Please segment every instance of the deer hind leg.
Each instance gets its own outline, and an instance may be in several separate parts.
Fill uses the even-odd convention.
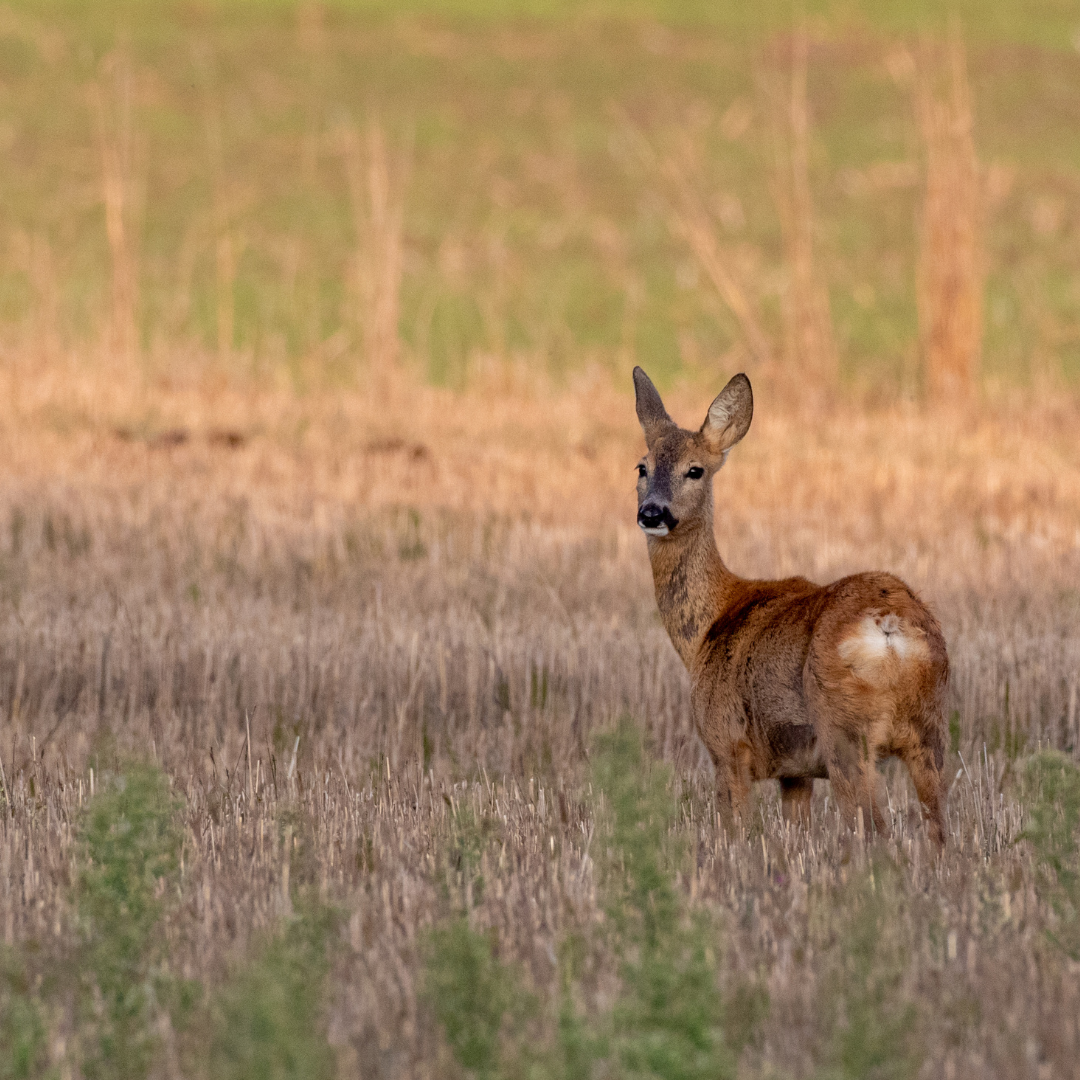
[[[871,711],[864,703],[854,702],[845,694],[827,693],[817,676],[806,680],[808,710],[824,757],[833,796],[847,825],[854,828],[861,808],[865,829],[875,829],[880,836],[890,836],[890,830],[878,798],[878,777],[876,767],[880,747],[874,732],[875,725],[868,715]]]
[[[944,738],[940,727],[936,726],[921,736],[918,742],[903,751],[900,755],[906,766],[924,810],[924,816],[932,839],[939,851],[944,848],[946,840],[946,813],[947,791],[944,773]]]
[[[835,731],[828,733],[823,741],[831,786],[842,815],[850,828],[856,826],[858,810],[862,810],[864,826],[868,829],[872,826],[879,836],[888,837],[891,831],[882,809],[878,795],[879,780],[876,768],[878,753],[875,744],[865,736],[852,735],[846,732]]]
[[[782,812],[784,821],[809,825],[811,820],[811,804],[813,792],[813,778],[801,777],[796,778],[782,777],[779,781],[781,790]]]

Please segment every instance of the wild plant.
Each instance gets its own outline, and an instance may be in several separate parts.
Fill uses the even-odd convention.
[[[425,992],[457,1065],[480,1080],[519,1075],[584,1080],[594,1075],[675,1080],[734,1078],[740,1052],[764,1014],[767,1002],[760,991],[740,986],[736,1001],[726,1002],[718,986],[717,928],[704,912],[693,912],[677,885],[676,872],[684,852],[671,835],[676,818],[668,767],[649,761],[636,725],[625,718],[614,731],[596,738],[592,752],[591,787],[600,795],[597,810],[601,849],[600,882],[607,927],[602,936],[618,958],[618,991],[613,1001],[601,1004],[584,988],[584,966],[590,943],[579,936],[569,936],[560,943],[558,1012],[542,1051],[520,1039],[523,1028],[537,1019],[538,1005],[515,966],[497,957],[490,937],[471,927],[465,913],[429,935]]]
[[[425,985],[425,994],[439,1022],[454,1059],[466,1072],[480,1080],[492,1080],[513,1070],[513,1057],[521,1052],[520,1048],[504,1048],[505,1033],[531,1011],[535,1001],[526,989],[516,968],[495,956],[491,937],[472,928],[465,914],[461,914],[447,924],[432,931],[427,942],[428,955]]]
[[[42,1080],[51,1074],[48,1065],[46,1027],[39,1001],[31,977],[22,959],[13,949],[0,947],[0,1080]]]
[[[899,935],[902,918],[898,872],[893,863],[880,858],[841,889],[820,896],[822,916],[818,929],[820,950],[831,958],[820,996],[818,1025],[822,1038],[819,1050],[818,1080],[907,1080],[916,1076],[922,1064],[915,1038],[918,1020],[917,1007],[904,993],[905,949]]]
[[[295,912],[277,932],[264,937],[248,960],[238,967],[208,999],[207,1023],[211,1032],[209,1044],[198,1048],[199,1071],[211,1080],[245,1080],[254,1076],[267,1080],[328,1080],[336,1075],[336,1055],[328,1040],[324,1004],[329,965],[327,948],[337,918],[333,910],[313,899],[300,897],[294,900]]]
[[[1044,751],[1033,756],[1027,763],[1024,779],[1028,795],[1029,824],[1021,836],[1031,843],[1037,865],[1036,888],[1056,915],[1057,923],[1047,934],[1073,961],[1080,961],[1080,845],[1077,840],[1080,823],[1080,770],[1065,754],[1055,751]]]
[[[78,1005],[82,1070],[89,1080],[144,1077],[149,1074],[159,1042],[154,1022],[162,1007],[164,939],[159,929],[177,873],[181,834],[177,818],[178,802],[171,793],[167,776],[153,764],[133,763],[104,781],[79,822],[78,841],[80,864],[75,889],[75,905],[80,934]]]
[[[717,935],[705,913],[692,913],[676,884],[675,873],[682,852],[671,836],[676,807],[669,791],[670,769],[647,759],[639,730],[625,717],[613,732],[599,736],[594,743],[592,770],[593,787],[604,794],[600,819],[605,843],[601,869],[606,913],[612,928],[612,944],[619,958],[620,992],[609,1016],[598,1023],[611,1034],[593,1043],[627,1077],[660,1077],[676,1080],[735,1077],[738,1054],[725,1035],[723,1002],[717,982]]]

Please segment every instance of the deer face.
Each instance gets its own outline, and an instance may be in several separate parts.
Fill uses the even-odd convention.
[[[644,432],[648,451],[638,464],[638,524],[649,536],[666,537],[680,529],[706,520],[711,502],[711,481],[731,448],[748,430],[753,410],[752,391],[746,375],[736,375],[713,402],[700,431],[694,432],[679,428],[669,416],[657,391],[642,369],[634,369],[637,413]]]
[[[658,436],[653,446],[638,464],[638,525],[650,536],[665,536],[676,529],[680,523],[701,517],[709,487],[717,465],[695,434],[672,425],[669,430]]]

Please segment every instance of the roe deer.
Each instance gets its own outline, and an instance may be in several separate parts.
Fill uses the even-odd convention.
[[[841,813],[853,824],[859,807],[880,834],[889,833],[877,791],[876,761],[887,755],[900,756],[909,770],[936,846],[945,843],[944,699],[949,663],[939,622],[909,587],[891,574],[867,571],[821,587],[801,577],[772,581],[744,580],[727,569],[718,552],[713,531],[713,477],[750,427],[753,410],[752,386],[744,374],[735,375],[712,403],[699,432],[681,429],[672,421],[649,377],[638,366],[634,371],[637,414],[645,434],[647,453],[638,465],[638,524],[646,533],[661,619],[692,680],[691,706],[694,723],[715,764],[718,798],[725,813],[742,814],[754,780],[779,779],[784,817],[808,820],[814,778],[829,778]]]

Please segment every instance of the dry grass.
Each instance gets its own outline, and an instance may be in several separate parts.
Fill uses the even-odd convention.
[[[327,1007],[341,1075],[446,1076],[451,1066],[419,995],[423,928],[445,916],[462,883],[452,854],[464,807],[486,828],[479,859],[486,886],[471,919],[496,933],[500,956],[519,960],[544,1001],[555,995],[557,942],[601,919],[590,849],[592,810],[584,764],[591,733],[628,711],[646,726],[652,751],[675,764],[683,832],[697,854],[680,883],[692,901],[722,915],[721,979],[759,978],[772,1000],[760,1042],[743,1054],[744,1075],[810,1075],[821,1052],[819,1006],[843,959],[846,897],[874,845],[844,841],[822,783],[809,835],[782,825],[775,792],[763,788],[749,832],[728,837],[716,823],[706,759],[687,723],[687,680],[657,620],[643,544],[633,524],[632,467],[640,448],[629,392],[597,377],[558,393],[512,375],[458,395],[390,377],[383,397],[319,391],[306,396],[217,383],[177,362],[167,383],[132,386],[79,359],[4,363],[1,397],[0,706],[6,811],[0,829],[0,931],[5,942],[59,955],[71,932],[72,821],[117,747],[158,759],[186,804],[181,896],[166,925],[173,970],[214,983],[254,935],[287,911],[289,883],[313,883],[345,912]],[[1073,402],[925,413],[902,408],[801,411],[760,386],[755,426],[718,480],[718,539],[728,563],[743,574],[833,576],[868,565],[897,569],[936,606],[950,642],[957,723],[948,854],[934,863],[902,770],[888,775],[896,837],[883,851],[901,866],[889,910],[898,999],[916,1003],[925,1076],[1076,1076],[1080,976],[1043,935],[1056,917],[1036,893],[1015,777],[1017,759],[1038,744],[1077,749],[1080,642],[1076,632],[1080,489]],[[697,422],[714,386],[673,389],[668,406],[683,423]],[[64,1057],[63,1017],[54,1017],[52,1054]]]

